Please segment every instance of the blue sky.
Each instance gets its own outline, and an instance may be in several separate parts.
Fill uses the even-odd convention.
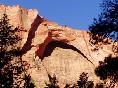
[[[17,4],[24,8],[30,9],[34,9],[33,8],[38,10],[39,11],[39,15],[40,15],[48,19],[48,20],[56,22],[61,25],[66,25],[73,28],[79,29],[83,29],[87,30],[89,25],[93,22],[93,18],[97,17],[100,12],[100,8],[99,5],[101,2],[101,0],[0,0],[0,4],[11,5],[17,5]]]

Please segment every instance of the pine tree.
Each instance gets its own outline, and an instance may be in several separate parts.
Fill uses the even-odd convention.
[[[111,38],[115,41],[118,41],[118,0],[103,0],[102,4],[101,5],[102,12],[100,13],[97,19],[95,18],[93,22],[89,27],[89,29],[92,34],[92,38],[95,40],[97,38],[96,35],[103,36],[104,38],[106,37]]]
[[[109,87],[107,88],[114,88],[115,85],[118,81],[118,57],[113,57],[110,55],[109,57],[105,57],[104,61],[100,61],[99,64],[99,65],[100,66],[96,67],[95,72],[96,75],[100,77],[101,80],[106,80],[104,81],[109,80],[110,80],[110,83],[108,85]]]
[[[15,62],[17,58],[20,61],[22,60],[20,59],[19,58],[21,54],[21,52],[19,48],[20,47],[17,47],[18,42],[22,39],[18,36],[18,34],[19,28],[17,28],[13,29],[13,26],[9,24],[9,20],[6,14],[4,14],[2,18],[0,20],[0,88],[12,88],[14,84],[14,78],[15,80],[14,76],[17,72],[18,74],[16,75],[20,74],[21,71],[22,73],[23,68],[21,66],[21,62],[18,63],[19,62]],[[20,65],[15,65],[18,64],[19,64],[20,63]]]
[[[118,0],[103,0],[102,4],[101,5],[102,11],[100,15],[99,13],[99,17],[97,19],[95,18],[93,22],[89,27],[90,35],[90,42],[95,45],[96,44],[102,43],[107,44],[111,43],[108,41],[108,38],[111,38],[112,39],[114,43],[112,48],[113,52],[118,53],[118,42],[117,44],[118,40]]]

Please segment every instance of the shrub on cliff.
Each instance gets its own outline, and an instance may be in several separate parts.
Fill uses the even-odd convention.
[[[53,76],[52,78],[50,74],[48,74],[49,82],[50,83],[46,83],[45,82],[46,86],[45,88],[60,88],[58,84],[57,85],[58,82],[56,76],[57,75],[53,75]]]

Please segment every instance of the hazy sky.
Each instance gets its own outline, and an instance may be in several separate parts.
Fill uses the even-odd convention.
[[[24,8],[34,8],[38,10],[39,11],[39,15],[40,15],[48,19],[48,20],[56,22],[61,25],[66,25],[70,27],[72,27],[78,29],[88,29],[88,24],[89,26],[92,22],[94,17],[97,17],[100,12],[100,8],[99,5],[101,2],[101,0],[0,0],[0,4],[13,5],[17,5],[17,4]]]

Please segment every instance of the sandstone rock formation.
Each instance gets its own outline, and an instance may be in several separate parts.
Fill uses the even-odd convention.
[[[109,54],[113,54],[112,49],[112,41],[111,44],[101,45],[101,47],[95,46],[90,44],[89,41],[89,35],[86,31],[73,29],[70,28],[65,26],[61,26],[56,23],[52,22],[49,21],[42,17],[38,15],[38,11],[30,9],[31,10],[24,9],[19,6],[10,6],[0,5],[0,16],[1,18],[3,14],[7,14],[11,24],[15,27],[19,27],[21,29],[21,33],[20,31],[19,34],[22,38],[20,45],[23,51],[25,52],[23,56],[22,55],[23,60],[27,61],[30,65],[30,67],[28,71],[31,75],[32,78],[35,82],[36,86],[43,88],[45,85],[45,81],[48,81],[48,74],[52,75],[55,74],[59,82],[59,85],[63,88],[63,86],[67,83],[71,84],[75,83],[79,79],[79,75],[83,72],[87,72],[91,81],[92,80],[98,81],[100,79],[95,75],[94,70],[95,68],[98,64],[98,62],[104,60],[104,57],[108,56]],[[96,51],[93,49],[98,48]]]

